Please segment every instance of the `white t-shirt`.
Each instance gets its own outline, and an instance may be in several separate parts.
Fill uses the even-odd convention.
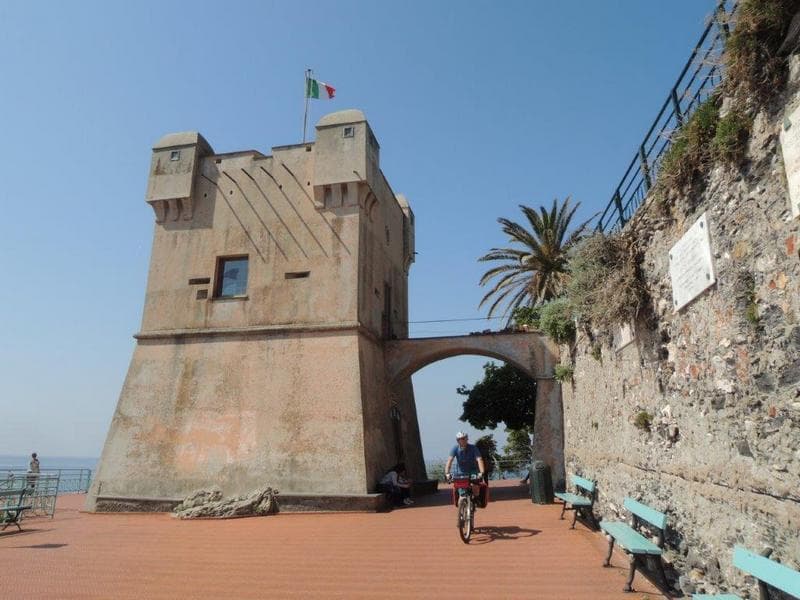
[[[392,470],[387,473],[381,480],[380,483],[384,485],[390,485],[394,487],[399,487],[399,480],[398,475],[396,471]]]

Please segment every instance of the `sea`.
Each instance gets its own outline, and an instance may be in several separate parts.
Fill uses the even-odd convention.
[[[74,457],[50,456],[38,454],[42,474],[51,473],[55,470],[60,470],[60,476],[58,488],[59,493],[80,492],[87,492],[91,479],[94,474],[99,458],[95,457]],[[23,474],[19,471],[25,471],[29,468],[30,455],[23,456],[13,455],[0,455],[0,487],[7,485],[12,485],[15,478]],[[79,469],[92,471],[79,471]]]
[[[86,469],[95,470],[99,459],[98,457],[72,457],[50,456],[40,453],[38,455],[41,470],[62,469]],[[27,469],[30,461],[30,455],[16,456],[18,455],[6,455],[0,454],[0,471],[11,469]]]

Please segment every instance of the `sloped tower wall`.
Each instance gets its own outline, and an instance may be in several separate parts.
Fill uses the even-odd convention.
[[[369,497],[380,473],[401,456],[408,458],[414,476],[425,477],[411,386],[398,398],[389,398],[383,371],[383,340],[407,335],[407,273],[413,258],[413,214],[404,198],[394,195],[379,168],[379,146],[362,112],[351,110],[327,115],[318,123],[316,142],[275,148],[269,157],[255,151],[216,154],[199,133],[168,134],[154,146],[146,199],[156,216],[142,327],[86,505],[89,510],[160,510],[194,490],[218,486],[227,496],[270,484],[286,496],[339,500],[352,506]],[[392,424],[402,414],[401,428]]]

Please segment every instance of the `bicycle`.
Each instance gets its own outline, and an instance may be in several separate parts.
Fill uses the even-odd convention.
[[[478,505],[477,498],[474,493],[473,486],[488,487],[484,481],[476,476],[471,475],[466,477],[453,477],[451,481],[453,485],[453,496],[458,495],[457,510],[457,524],[461,540],[465,543],[469,543],[470,538],[474,528],[474,515]]]

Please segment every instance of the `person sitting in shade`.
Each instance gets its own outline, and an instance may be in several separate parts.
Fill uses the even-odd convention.
[[[411,485],[406,476],[406,469],[404,463],[401,462],[391,468],[383,477],[379,483],[379,488],[388,493],[391,494],[392,500],[395,505],[410,505],[414,503],[410,497]]]

